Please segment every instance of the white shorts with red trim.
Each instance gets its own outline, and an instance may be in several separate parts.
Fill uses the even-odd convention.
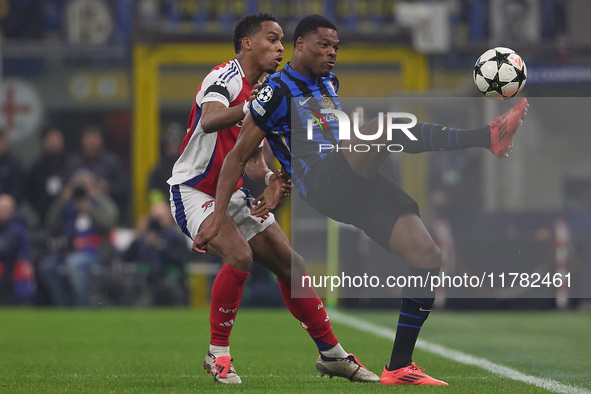
[[[201,225],[206,218],[213,213],[215,205],[215,200],[212,196],[194,188],[186,185],[173,185],[171,189],[170,199],[172,214],[182,231],[192,239],[198,232]],[[250,214],[253,202],[255,198],[251,196],[247,189],[242,188],[233,193],[229,202],[227,211],[233,219],[241,233],[243,234],[247,241],[270,226],[275,220],[274,215],[271,213],[260,218]]]

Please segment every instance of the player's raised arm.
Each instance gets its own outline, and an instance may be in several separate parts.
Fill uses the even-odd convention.
[[[248,111],[248,104],[256,95],[261,84],[259,81],[253,88],[250,95],[250,100],[240,105],[232,106],[228,107],[219,101],[210,101],[202,103],[201,112],[201,125],[205,134],[227,129],[241,121],[245,116]]]
[[[205,133],[210,133],[228,129],[242,120],[245,116],[243,106],[239,105],[231,107],[227,107],[219,102],[207,102],[202,105],[201,125]]]
[[[218,233],[230,199],[238,181],[243,173],[247,162],[255,152],[266,134],[255,124],[250,115],[246,115],[242,129],[237,139],[236,144],[226,157],[222,166],[219,177],[216,193],[216,202],[211,224],[201,229],[195,237],[194,244],[194,248],[203,252],[207,251],[208,244]]]

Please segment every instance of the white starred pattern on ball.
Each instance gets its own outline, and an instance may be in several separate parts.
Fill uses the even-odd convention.
[[[511,49],[503,47],[497,47],[488,50],[479,57],[474,67],[473,76],[474,82],[481,93],[487,97],[499,100],[516,96],[522,89],[525,84],[527,77],[527,69],[525,63],[521,57]]]

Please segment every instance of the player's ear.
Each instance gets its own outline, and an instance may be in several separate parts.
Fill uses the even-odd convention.
[[[295,49],[296,49],[301,52],[303,49],[304,41],[303,37],[298,37],[295,44]]]
[[[247,37],[243,37],[242,40],[242,47],[247,49],[250,50],[252,49],[252,43],[251,39]]]

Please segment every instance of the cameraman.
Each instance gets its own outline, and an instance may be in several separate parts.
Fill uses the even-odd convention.
[[[54,240],[63,238],[64,242],[54,242],[55,250],[40,263],[41,276],[47,286],[54,305],[65,306],[70,304],[69,290],[71,289],[74,306],[90,306],[90,274],[93,267],[99,266],[109,256],[110,250],[109,233],[118,222],[118,209],[114,201],[97,187],[98,182],[93,174],[85,170],[80,170],[74,174],[62,194],[61,198],[55,201],[50,207],[47,218],[47,225],[52,234]]]

